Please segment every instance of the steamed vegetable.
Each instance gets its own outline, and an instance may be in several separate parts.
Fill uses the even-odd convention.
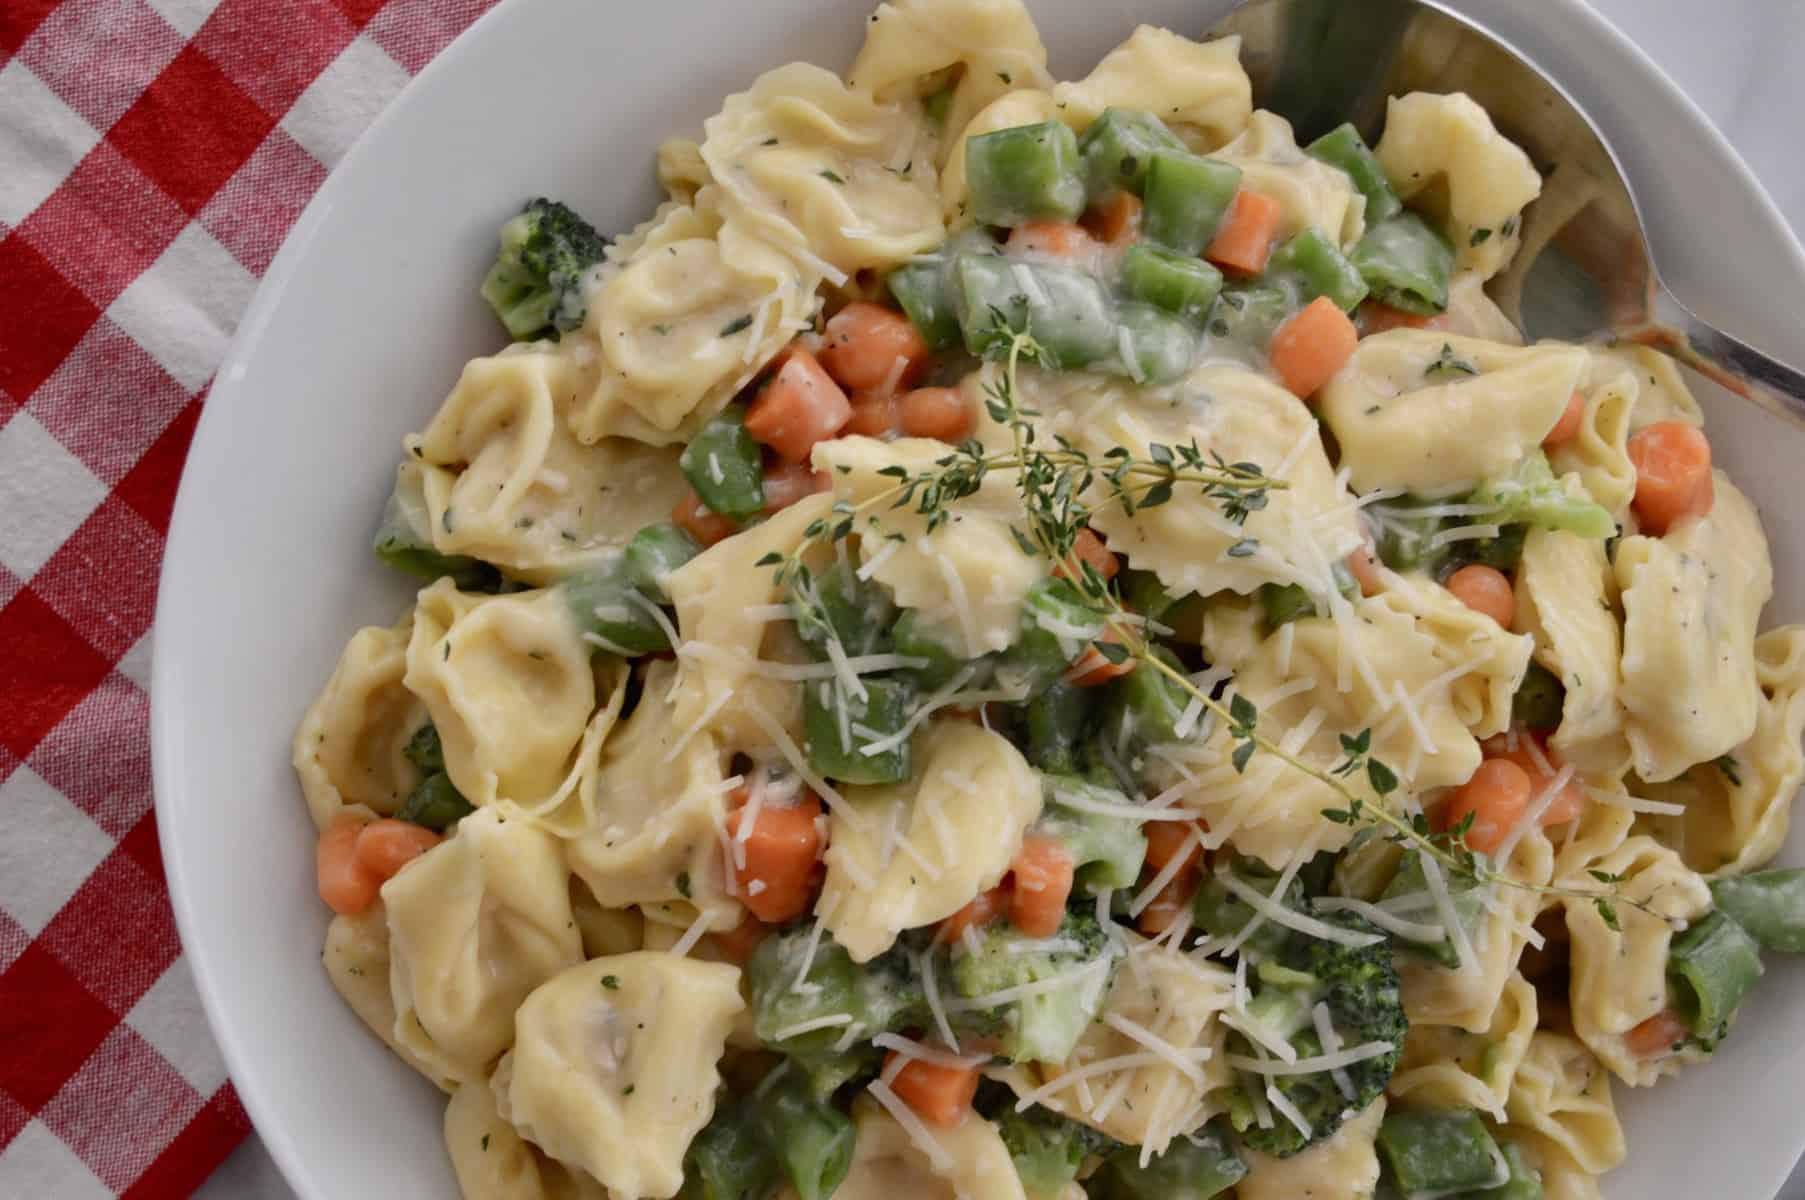
[[[560,333],[579,328],[586,314],[585,278],[602,259],[607,240],[566,205],[542,198],[529,201],[522,213],[501,226],[498,257],[481,285],[481,293],[514,340],[521,341],[548,336],[555,340]]]

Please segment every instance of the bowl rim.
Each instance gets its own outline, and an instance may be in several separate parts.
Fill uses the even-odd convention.
[[[502,0],[478,18],[416,74],[361,133],[306,206],[263,275],[210,384],[179,483],[160,567],[153,631],[168,627],[164,606],[174,604],[176,578],[204,502],[189,485],[194,462],[224,450],[216,410],[226,408],[269,329],[278,302],[350,178],[379,153],[387,130],[456,74],[497,28],[528,18],[529,0]],[[274,1118],[280,1102],[258,1068],[256,1024],[230,1009],[221,990],[223,948],[203,938],[184,847],[186,824],[173,798],[183,791],[182,722],[174,706],[181,666],[174,640],[157,635],[153,641],[149,696],[151,771],[160,850],[177,929],[212,1037],[222,1052],[229,1076],[258,1136],[289,1187],[306,1200],[323,1195],[290,1131]],[[1790,260],[1785,269],[1805,295],[1805,245],[1739,152],[1696,103],[1642,48],[1583,0],[1542,0],[1520,18],[1540,26],[1582,25],[1624,61],[1641,86],[1658,88],[1687,114],[1694,133],[1707,139],[1736,174],[1732,187],[1756,200],[1770,227],[1760,235],[1786,247]],[[1495,10],[1505,12],[1513,0],[1428,0],[1430,5],[1486,29],[1513,46],[1522,40],[1516,31],[1497,28]],[[1777,1192],[1789,1170],[1768,1181],[1769,1192]],[[1550,73],[1557,87],[1573,95],[1569,82]],[[1794,1157],[1805,1152],[1803,1133]]]

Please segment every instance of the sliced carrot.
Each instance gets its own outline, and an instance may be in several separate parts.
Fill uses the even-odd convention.
[[[727,961],[742,965],[748,962],[759,945],[771,931],[771,927],[747,913],[733,930],[710,934],[717,949]]]
[[[1236,193],[1213,238],[1203,254],[1205,258],[1223,268],[1243,275],[1257,275],[1264,271],[1282,218],[1282,207],[1278,200],[1262,194],[1243,189]]]
[[[359,861],[356,852],[357,839],[368,822],[355,815],[341,811],[320,834],[316,846],[316,882],[321,899],[337,914],[352,915],[365,911],[376,899],[383,881]]]
[[[1087,647],[1064,675],[1066,681],[1077,687],[1093,687],[1105,685],[1112,680],[1127,675],[1137,668],[1137,660],[1131,656],[1114,663],[1093,644]],[[1115,643],[1119,641],[1112,630],[1106,630],[1099,640],[1108,643]]]
[[[1485,740],[1481,745],[1484,758],[1506,760],[1517,764],[1528,776],[1532,786],[1532,798],[1539,796],[1562,770],[1564,763],[1558,752],[1545,746],[1537,735],[1527,730],[1517,729],[1513,748],[1511,735],[1501,734]],[[1541,816],[1539,824],[1544,827],[1559,825],[1577,818],[1585,811],[1588,799],[1584,786],[1574,777],[1551,800]]]
[[[1010,922],[1028,936],[1036,938],[1050,937],[1058,930],[1065,916],[1065,907],[1074,883],[1075,865],[1072,854],[1061,840],[1046,835],[1028,834],[1012,862],[1013,886],[1010,899]]]
[[[1469,608],[1491,618],[1504,629],[1509,629],[1514,618],[1515,602],[1513,587],[1509,577],[1494,567],[1475,563],[1460,568],[1447,579],[1445,586],[1458,599]]]
[[[910,378],[926,362],[931,351],[908,317],[870,302],[858,300],[843,307],[823,328],[825,343],[818,360],[829,375],[846,389],[868,389]]]
[[[1471,777],[1453,793],[1442,812],[1443,828],[1454,829],[1471,813],[1473,820],[1464,840],[1471,849],[1488,854],[1498,849],[1528,806],[1532,792],[1530,777],[1520,766],[1506,759],[1495,758],[1483,760]]]
[[[1084,225],[1095,239],[1116,248],[1124,248],[1138,239],[1141,223],[1142,201],[1129,191],[1119,189],[1100,205],[1089,210],[1084,217]]]
[[[1273,369],[1285,386],[1300,398],[1308,398],[1330,380],[1350,359],[1357,346],[1358,334],[1348,316],[1328,297],[1319,297],[1283,323],[1273,335],[1268,348],[1268,355]]]
[[[711,546],[738,532],[738,524],[732,519],[715,512],[704,503],[692,488],[671,512],[672,521],[685,530],[704,546]]]
[[[889,1076],[894,1071],[890,1084],[892,1091],[926,1123],[943,1128],[957,1126],[970,1110],[979,1080],[977,1069],[967,1066],[953,1066],[912,1058],[897,1065],[898,1052],[890,1051],[886,1057],[884,1073]]]
[[[792,349],[784,363],[748,407],[744,426],[754,439],[793,463],[806,460],[815,443],[833,438],[852,416],[847,396],[808,350]]]
[[[1626,1048],[1637,1057],[1645,1059],[1660,1056],[1671,1051],[1692,1032],[1675,1010],[1666,1009],[1632,1027],[1624,1036]]]
[[[1032,253],[1065,260],[1084,260],[1096,249],[1096,242],[1084,228],[1076,223],[1055,221],[1030,221],[1013,228],[1007,241],[1005,249],[1019,253]]]
[[[966,928],[982,928],[1002,916],[1008,909],[1010,888],[1004,883],[981,893],[959,910],[939,923],[934,938],[936,943],[947,944],[960,940]]]
[[[1627,453],[1638,474],[1632,506],[1643,531],[1659,537],[1684,518],[1709,514],[1714,498],[1710,445],[1702,429],[1681,421],[1661,421],[1645,427],[1628,438]]]
[[[946,387],[926,387],[912,390],[902,396],[900,403],[900,420],[903,433],[911,437],[933,438],[951,444],[957,444],[971,434],[974,424],[972,408],[958,390]]]
[[[1136,918],[1136,927],[1145,937],[1156,937],[1165,933],[1191,908],[1197,886],[1197,872],[1190,870],[1183,870],[1163,887]]]
[[[408,821],[386,818],[369,823],[359,832],[354,849],[357,862],[384,883],[409,863],[444,840],[438,833]]]
[[[854,435],[881,438],[900,433],[902,429],[901,400],[898,396],[874,388],[855,391],[850,397],[851,417],[841,431],[842,436]]]
[[[819,823],[822,809],[818,800],[811,794],[793,806],[762,804],[743,843],[744,866],[737,861],[742,844],[739,833],[748,808],[737,808],[728,815],[726,825],[733,857],[730,863],[741,901],[759,920],[778,924],[806,912],[819,880],[818,865],[824,845]]]
[[[773,514],[811,495],[831,489],[831,478],[824,472],[815,472],[805,463],[784,463],[765,470],[763,477],[764,513]]]
[[[1363,596],[1375,596],[1385,589],[1379,566],[1370,546],[1362,546],[1349,554],[1346,561],[1349,572],[1359,587]]]
[[[1073,555],[1080,563],[1087,564],[1100,573],[1105,579],[1112,579],[1118,572],[1120,563],[1101,538],[1087,526],[1079,530],[1073,546]],[[1055,566],[1054,573],[1063,578],[1072,579],[1074,574],[1069,565],[1063,562]]]
[[[1358,311],[1358,327],[1363,336],[1386,332],[1397,328],[1430,329],[1438,330],[1446,328],[1448,321],[1446,313],[1429,316],[1406,312],[1369,299],[1361,305]]]
[[[1575,390],[1571,395],[1567,404],[1561,415],[1542,441],[1544,447],[1553,448],[1572,440],[1579,433],[1584,421],[1586,398],[1582,392]]]
[[[1201,840],[1194,836],[1200,826],[1192,822],[1178,821],[1148,821],[1142,827],[1148,843],[1144,863],[1154,873],[1164,870],[1176,856],[1183,854],[1184,862],[1180,870],[1187,870],[1198,863],[1202,855]]]

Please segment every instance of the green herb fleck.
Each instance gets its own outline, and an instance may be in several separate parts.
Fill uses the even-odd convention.
[[[1438,356],[1423,372],[1426,378],[1442,374],[1462,374],[1476,377],[1480,372],[1475,364],[1456,355],[1450,343],[1444,343]]]
[[[845,183],[845,179],[833,170],[829,169],[823,169],[818,172],[819,176],[833,183],[842,185]]]
[[[738,333],[750,327],[753,319],[751,314],[744,314],[731,321],[720,330],[719,336],[725,338]]]
[[[611,990],[618,990],[620,986],[620,982],[618,976],[611,974],[601,977],[601,985],[604,989]]]

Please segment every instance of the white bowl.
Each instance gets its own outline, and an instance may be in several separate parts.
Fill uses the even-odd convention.
[[[355,627],[391,621],[409,593],[366,549],[405,433],[423,427],[467,360],[502,343],[474,288],[493,253],[495,227],[531,193],[567,198],[605,229],[627,229],[654,207],[653,150],[664,137],[689,133],[762,70],[798,58],[843,68],[856,48],[872,2],[669,0],[635,6],[582,0],[515,0],[480,20],[407,89],[320,190],[267,274],[211,391],[181,485],[162,577],[152,686],[154,772],[164,856],[184,945],[240,1095],[274,1157],[304,1200],[455,1196],[440,1133],[443,1097],[378,1046],[330,987],[317,959],[328,914],[314,893],[310,826],[289,765],[289,735]],[[1770,201],[1721,137],[1645,57],[1577,0],[1453,0],[1453,4],[1537,56],[1598,119],[1635,175],[1670,282],[1704,314],[1757,341],[1805,360],[1793,314],[1805,310],[1805,258]],[[1715,1062],[1642,1095],[1619,1089],[1631,1158],[1607,1183],[1610,1197],[1771,1196],[1805,1141],[1797,1107],[1805,1044],[1786,1024],[1805,1001],[1805,966],[1776,961]],[[1805,618],[1805,511],[1787,502],[1797,469],[1798,434],[1722,396],[1709,403],[1714,445],[1762,510],[1774,548],[1778,595],[1769,621]],[[1199,34],[1227,2],[1030,0],[1060,77],[1079,77],[1139,20]],[[1805,836],[1794,834],[1783,861],[1805,863]]]

